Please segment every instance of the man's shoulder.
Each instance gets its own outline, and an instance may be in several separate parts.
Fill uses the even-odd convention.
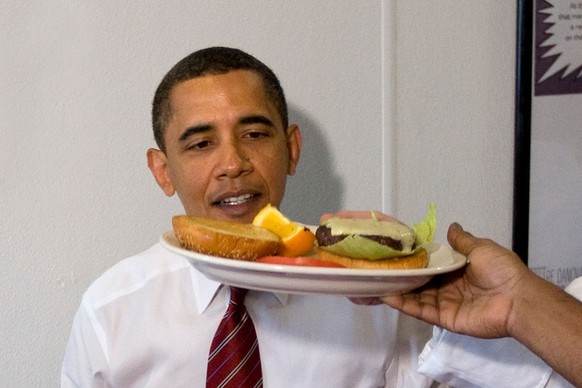
[[[121,260],[103,273],[91,284],[85,293],[84,300],[90,299],[94,303],[98,301],[104,302],[109,298],[113,297],[121,292],[127,292],[130,290],[136,290],[159,277],[171,274],[177,271],[189,270],[191,266],[185,258],[169,251],[164,248],[159,243],[144,251]]]

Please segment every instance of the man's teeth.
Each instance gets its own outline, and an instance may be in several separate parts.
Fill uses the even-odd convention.
[[[253,195],[251,194],[247,194],[236,197],[227,198],[221,201],[221,204],[232,206],[241,204],[253,197]]]

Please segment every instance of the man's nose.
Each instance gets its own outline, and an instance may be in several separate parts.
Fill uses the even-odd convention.
[[[231,178],[237,177],[246,173],[252,170],[252,166],[250,162],[250,159],[245,149],[240,144],[234,143],[223,144],[223,145],[219,154],[218,169],[218,176],[221,177],[225,176]]]

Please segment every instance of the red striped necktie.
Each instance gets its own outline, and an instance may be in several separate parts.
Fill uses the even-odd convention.
[[[241,388],[248,387],[262,387],[262,375],[257,338],[253,323],[244,305],[244,299],[248,290],[230,287],[230,302],[225,314],[219,325],[211,346],[208,361],[206,388],[233,387]]]

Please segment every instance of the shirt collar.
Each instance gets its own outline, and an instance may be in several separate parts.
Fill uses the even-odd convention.
[[[193,266],[191,266],[192,284],[197,307],[200,314],[204,312],[218,293],[223,284],[208,278]],[[289,295],[290,294],[282,293],[277,293],[267,292],[277,298],[281,304],[286,305]],[[261,291],[251,291],[252,292],[263,292]]]

